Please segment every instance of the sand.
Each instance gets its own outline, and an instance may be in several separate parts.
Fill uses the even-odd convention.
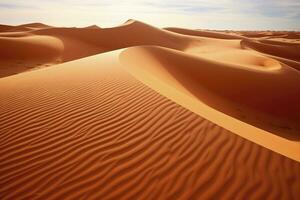
[[[121,26],[105,29],[94,26],[83,28],[57,28],[38,23],[18,26],[1,26],[0,41],[1,60],[0,99],[0,194],[2,199],[297,199],[300,195],[300,174],[299,113],[300,81],[298,44],[287,40],[296,37],[297,33],[256,33],[207,31],[172,28],[160,29],[138,21],[130,20]]]

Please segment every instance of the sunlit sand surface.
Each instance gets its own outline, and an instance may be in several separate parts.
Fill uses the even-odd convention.
[[[37,23],[14,26],[0,25],[0,195],[1,199],[289,199],[297,199],[300,195],[300,71],[300,34],[296,32],[254,32],[191,30],[179,28],[157,28],[139,21],[130,20],[119,26],[105,29],[95,25],[82,28],[63,28]]]

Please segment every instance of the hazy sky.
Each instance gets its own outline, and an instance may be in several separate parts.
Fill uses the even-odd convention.
[[[107,27],[119,25],[129,19],[137,19],[160,27],[173,26],[192,28],[225,29],[254,29],[259,30],[264,29],[279,30],[300,30],[300,0],[201,0],[14,0],[6,1],[0,0],[0,23],[5,24],[19,24],[33,22],[40,22],[52,25],[61,26],[86,26],[96,24],[102,27]]]

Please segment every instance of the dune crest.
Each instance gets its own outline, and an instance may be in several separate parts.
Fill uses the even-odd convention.
[[[197,39],[187,36],[177,34],[167,31],[162,30],[141,22],[133,20],[130,20],[119,27],[107,28],[103,29],[97,28],[69,28],[45,27],[27,30],[22,32],[4,32],[0,33],[0,39],[13,41],[22,39],[28,41],[28,36],[45,36],[54,37],[61,42],[64,46],[60,56],[60,62],[65,62],[93,55],[127,47],[143,45],[147,44],[168,47],[180,50],[184,50],[191,42],[197,41]],[[11,63],[10,70],[12,75],[13,74],[20,72],[20,69],[14,65],[16,63]],[[0,50],[10,52],[15,50],[10,47],[8,49],[1,45]],[[31,51],[34,55],[37,51],[34,49],[21,48],[22,51]],[[23,60],[23,63],[31,68],[36,67],[29,62]],[[48,43],[48,46],[53,46],[52,40],[44,40],[44,43]],[[9,75],[7,69],[7,72],[0,76],[1,77]],[[0,67],[6,67],[7,63],[0,65]],[[42,25],[34,24],[35,28]],[[19,59],[16,55],[15,60]],[[29,25],[24,25],[23,27],[27,27]],[[123,38],[119,38],[121,34]],[[14,54],[10,54],[10,56],[14,56]],[[32,41],[32,42],[34,46],[34,41]],[[41,64],[47,64],[46,62]]]
[[[92,26],[88,26],[84,28],[91,29],[100,29],[102,28],[96,25],[90,25]]]
[[[295,199],[299,196],[300,176],[300,167],[299,163],[271,151],[232,133],[187,110],[151,89],[126,72],[123,65],[119,60],[120,50],[74,61],[47,68],[0,79],[0,133],[1,137],[0,162],[1,195],[5,199],[16,199],[20,197],[30,199],[104,199],[228,199]]]
[[[300,109],[299,105],[300,93],[300,65],[297,38],[299,33],[285,32],[209,31],[174,28],[162,29],[134,20],[129,20],[120,26],[108,28],[101,28],[93,26],[82,28],[53,27],[39,23],[32,23],[18,26],[0,25],[0,198],[7,199],[205,199],[297,199],[300,195]]]
[[[226,39],[244,39],[244,37],[237,35],[228,34],[214,31],[196,30],[187,29],[171,27],[167,27],[169,28],[165,28],[165,30],[171,31],[176,33],[180,33],[181,34],[194,36],[207,37],[211,38]]]
[[[139,80],[143,82],[153,89],[173,100],[181,105],[219,125],[243,137],[290,158],[300,161],[299,150],[300,152],[299,137],[299,116],[297,99],[299,99],[299,90],[296,82],[299,82],[299,77],[294,70],[284,66],[277,68],[277,62],[275,69],[271,70],[267,69],[263,70],[250,71],[246,68],[228,65],[189,55],[170,49],[149,46],[147,47],[133,47],[123,51],[120,58],[123,66]],[[279,93],[273,94],[269,92],[269,87],[276,87]],[[292,99],[288,99],[280,94],[288,92]],[[255,101],[255,95],[260,95],[261,98]],[[137,56],[142,58],[140,63],[136,58]],[[273,104],[269,103],[274,99],[278,100]],[[209,107],[211,107],[217,110],[213,110]],[[218,76],[218,80],[214,79]]]

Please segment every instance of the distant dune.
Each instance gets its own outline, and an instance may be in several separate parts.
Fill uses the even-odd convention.
[[[85,27],[85,28],[90,29],[100,29],[100,27],[96,25],[93,25],[89,26]]]
[[[0,30],[0,186],[0,196],[4,199],[290,199],[297,199],[300,195],[300,108],[299,104],[300,94],[300,38],[298,32],[261,32],[193,30],[178,28],[160,29],[136,20],[129,20],[118,27],[104,28],[94,25],[83,28],[54,27],[39,23],[34,23],[17,26],[1,25]]]
[[[221,32],[212,31],[198,30],[194,30],[179,28],[175,28],[169,27],[171,28],[166,28],[164,29],[170,31],[186,35],[197,36],[213,38],[224,39],[243,39],[244,37],[234,34],[223,33]]]

